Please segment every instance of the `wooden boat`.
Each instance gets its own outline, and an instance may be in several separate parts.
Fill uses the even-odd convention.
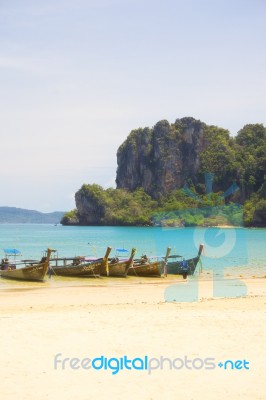
[[[105,259],[109,256],[111,249],[112,248],[108,247],[104,258],[100,258],[95,260],[86,261],[84,257],[62,258],[53,258],[50,260],[49,275],[67,276],[72,277],[70,276],[81,277],[96,277],[100,275],[101,267]]]
[[[161,276],[164,271],[165,266],[167,262],[167,260],[170,254],[171,248],[169,247],[168,246],[166,254],[163,260],[159,261],[158,260],[154,261],[152,261],[146,256],[142,256],[141,259],[134,260],[134,261],[133,265],[129,268],[128,273],[128,275],[132,276],[151,277],[161,277]]]
[[[175,258],[179,258],[182,256],[176,255],[169,256],[168,260],[171,259],[167,262],[165,274],[173,274],[182,275],[185,280],[188,274],[189,275],[193,275],[196,269],[198,263],[200,259],[204,246],[203,244],[200,244],[198,254],[196,257],[189,259],[180,261],[174,260],[176,261],[172,261],[170,260]]]
[[[120,261],[116,258],[110,260],[107,258],[104,259],[104,262],[101,267],[100,273],[102,276],[119,277],[126,277],[129,269],[133,262],[133,260],[136,250],[134,247],[131,252],[130,258],[128,260]]]
[[[43,281],[47,272],[49,265],[50,258],[51,254],[54,250],[48,248],[46,254],[39,263],[34,261],[23,262],[19,263],[20,262],[13,263],[6,259],[1,261],[3,262],[0,265],[0,276],[4,278],[20,280],[33,281]],[[25,265],[24,268],[20,266]]]

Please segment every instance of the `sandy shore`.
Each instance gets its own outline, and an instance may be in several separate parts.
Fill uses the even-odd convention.
[[[118,281],[77,286],[50,286],[24,285],[4,286],[0,292],[1,366],[1,398],[14,400],[71,399],[79,400],[96,399],[174,399],[191,400],[226,399],[266,399],[265,374],[266,294],[266,279],[246,279],[247,296],[238,298],[213,298],[212,282],[203,280],[199,284],[198,301],[169,303],[164,300],[165,291],[169,286],[169,282],[158,280],[129,283]],[[92,359],[99,356],[120,358],[126,356],[130,359],[148,357],[154,370],[122,370],[113,376],[112,370],[72,369],[68,363],[63,371],[59,361],[57,371],[54,367],[54,357],[59,353],[59,359],[67,358]],[[227,360],[242,360],[242,369],[231,369],[232,364],[227,363],[228,369],[216,365]],[[214,369],[205,369],[207,357],[213,359]],[[177,284],[183,291],[188,283],[177,280]],[[170,359],[162,361],[161,357]],[[193,364],[192,369],[186,368]]]

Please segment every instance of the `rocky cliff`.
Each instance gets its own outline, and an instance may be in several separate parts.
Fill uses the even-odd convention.
[[[203,207],[241,203],[244,207],[244,221],[247,226],[266,226],[266,185],[265,181],[266,161],[266,128],[261,124],[246,124],[238,133],[236,137],[231,137],[228,130],[215,126],[209,125],[190,117],[177,119],[172,125],[165,120],[159,122],[153,127],[133,130],[117,151],[117,189],[110,188],[105,190],[97,184],[84,184],[75,196],[77,208],[65,214],[62,220],[63,225],[148,225],[159,222],[153,218],[156,213],[167,213],[167,220],[172,224],[180,223],[186,226],[204,226],[221,222],[206,220]],[[242,216],[237,209],[228,207],[226,219],[232,224],[238,224]],[[201,210],[203,215],[189,213],[181,222],[173,212],[192,208]],[[185,185],[187,190],[181,190]]]
[[[132,191],[141,186],[143,190],[154,198],[157,198],[171,191],[181,187],[189,180],[196,184],[200,165],[199,154],[207,147],[208,143],[207,138],[204,133],[206,125],[200,121],[190,117],[177,119],[174,124],[170,124],[165,120],[159,122],[151,129],[147,128],[134,130],[130,133],[126,140],[119,148],[117,154],[117,164],[118,164],[116,181],[117,187]]]
[[[78,219],[81,225],[97,225],[101,224],[103,218],[105,213],[105,207],[102,189],[99,185],[94,184],[88,189],[85,184],[75,195],[75,199],[76,205],[78,212]]]

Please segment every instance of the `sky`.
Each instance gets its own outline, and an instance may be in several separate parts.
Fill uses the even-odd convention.
[[[158,120],[167,119],[171,124],[178,118],[191,116],[208,124],[221,126],[234,135],[247,123],[263,123],[266,127],[266,0],[48,0],[0,0],[0,132],[1,158],[0,181],[0,205],[32,209],[45,212],[69,210],[75,208],[74,193],[85,183],[97,183],[105,187],[114,187],[117,166],[116,151],[133,129],[155,125]]]

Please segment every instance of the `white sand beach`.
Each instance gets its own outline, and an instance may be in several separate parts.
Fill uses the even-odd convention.
[[[79,286],[55,286],[46,287],[14,285],[0,291],[1,357],[1,398],[6,400],[21,399],[33,400],[73,399],[77,400],[98,399],[144,399],[221,400],[266,399],[265,371],[266,297],[266,278],[244,280],[249,291],[246,297],[213,299],[211,281],[200,281],[199,301],[190,303],[168,303],[164,301],[164,291],[169,284],[163,280],[144,280],[132,283],[115,281]],[[170,369],[170,361],[164,361],[164,369],[144,370],[130,370],[124,369],[113,375],[111,370],[71,369],[68,363],[63,371],[59,362],[56,371],[53,360],[58,353],[60,359],[67,358],[121,357],[126,356],[132,359],[138,357],[161,358],[190,360],[211,358],[215,359],[215,369],[195,368]],[[242,369],[220,368],[216,364],[229,360],[242,361]],[[152,366],[159,367],[154,359]],[[249,369],[243,367],[244,359]],[[187,283],[178,280],[180,286]]]

